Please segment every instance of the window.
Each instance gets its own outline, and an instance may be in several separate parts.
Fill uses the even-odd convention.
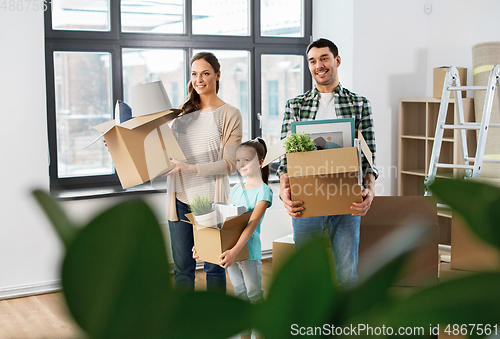
[[[221,78],[219,96],[228,103],[240,109],[243,120],[243,140],[262,136],[270,146],[279,140],[285,101],[311,87],[311,77],[304,76],[305,64],[304,54],[311,32],[312,2],[302,0],[182,0],[154,1],[126,0],[117,1],[103,0],[52,0],[45,12],[45,36],[48,126],[50,156],[49,174],[52,188],[72,188],[119,184],[110,156],[102,141],[84,148],[100,135],[90,127],[114,118],[116,100],[129,101],[131,86],[161,80],[174,107],[179,107],[184,102],[189,78],[189,60],[197,51],[210,51],[217,56],[221,64]]]
[[[279,111],[278,104],[278,95],[279,97],[278,88],[278,81],[273,80],[267,82],[267,91],[268,111],[268,115],[271,116],[278,116],[278,109]]]
[[[262,86],[261,86],[263,105],[262,114],[262,135],[265,140],[272,145],[280,140],[281,134],[281,126],[284,115],[284,107],[287,100],[296,96],[304,92],[304,68],[305,55],[262,54],[261,59],[261,72]],[[305,78],[311,78],[307,75]]]

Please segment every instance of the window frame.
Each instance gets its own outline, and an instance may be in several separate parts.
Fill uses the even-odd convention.
[[[118,174],[58,178],[57,157],[57,133],[55,101],[54,52],[78,51],[85,52],[109,52],[111,56],[112,108],[118,99],[123,100],[122,49],[126,48],[163,49],[184,49],[187,59],[185,65],[185,79],[189,82],[189,61],[193,54],[193,50],[203,49],[216,50],[248,50],[250,57],[249,65],[248,96],[249,100],[248,115],[249,134],[252,139],[261,135],[259,116],[261,110],[261,54],[292,54],[305,56],[305,50],[312,38],[312,0],[303,0],[303,22],[304,36],[300,38],[288,37],[261,37],[260,32],[260,0],[250,0],[249,20],[250,24],[250,36],[234,36],[196,35],[192,34],[192,0],[184,0],[184,22],[185,32],[181,34],[121,33],[121,2],[110,0],[110,32],[58,30],[52,29],[52,3],[48,3],[48,10],[44,12],[45,18],[46,96],[47,100],[47,124],[49,155],[50,190],[60,190],[106,186],[119,186]],[[304,56],[303,89],[309,89],[312,85],[312,80],[307,71],[307,61]]]

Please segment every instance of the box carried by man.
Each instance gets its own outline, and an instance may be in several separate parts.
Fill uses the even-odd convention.
[[[353,202],[362,202],[362,170],[361,153],[363,153],[373,169],[372,154],[361,133],[356,133],[353,147],[348,147],[311,151],[307,152],[287,153],[285,149],[285,143],[288,138],[283,139],[278,143],[270,147],[263,166],[267,165],[286,153],[291,195],[292,201],[303,201],[304,210],[298,218],[318,216],[350,214],[354,213],[350,208]]]

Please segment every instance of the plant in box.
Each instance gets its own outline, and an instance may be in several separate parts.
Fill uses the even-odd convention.
[[[202,226],[209,227],[215,227],[217,224],[217,218],[216,211],[212,207],[212,203],[209,195],[198,195],[190,202],[189,207],[191,211],[195,217],[196,223]]]
[[[287,139],[285,145],[286,153],[290,153],[303,152],[313,151],[317,150],[315,143],[311,136],[303,132],[301,133],[291,133]]]

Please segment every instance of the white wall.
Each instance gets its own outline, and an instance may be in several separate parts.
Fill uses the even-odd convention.
[[[313,38],[326,37],[337,43],[342,60],[342,64],[339,69],[340,81],[348,88],[367,97],[372,104],[377,145],[377,164],[381,174],[377,184],[377,194],[382,195],[397,195],[397,147],[399,99],[413,97],[432,97],[432,68],[444,65],[454,65],[468,68],[469,85],[472,85],[472,62],[471,49],[474,44],[486,41],[500,41],[497,16],[500,11],[500,2],[493,0],[413,0],[409,1],[391,0],[314,0]],[[424,13],[424,4],[432,4],[431,14]]]
[[[498,17],[500,13],[500,2],[495,0],[477,0],[473,1],[459,0],[427,0],[434,7],[430,16],[428,34],[428,52],[427,87],[426,96],[432,96],[432,68],[447,65],[454,65],[458,67],[466,67],[468,71],[467,77],[469,86],[473,86],[472,67],[472,46],[478,43],[493,41],[500,41],[500,33]],[[467,97],[473,97],[473,92],[468,92]]]
[[[500,39],[494,16],[500,12],[500,2],[495,0],[411,0],[406,1],[396,0],[314,0],[313,28],[314,38],[327,37],[338,43],[342,60],[339,71],[342,83],[348,88],[369,98],[373,107],[378,149],[378,165],[382,172],[377,188],[380,195],[396,194],[396,177],[387,173],[397,165],[397,142],[398,102],[400,97],[417,97],[430,96],[432,92],[432,68],[440,65],[453,64],[469,68],[469,79],[472,79],[471,48],[475,43]],[[30,11],[0,11],[0,75],[0,93],[4,125],[0,138],[2,162],[1,173],[4,180],[0,194],[0,298],[11,292],[42,291],[57,285],[62,250],[60,242],[29,194],[34,187],[47,189],[49,184],[46,121],[44,58],[43,13]],[[270,248],[272,239],[280,237],[280,232],[290,232],[290,220],[279,206],[280,202],[275,195],[275,206],[267,214],[268,225],[263,225],[263,248]],[[114,203],[119,199],[97,199],[64,203],[64,207],[74,219],[83,222],[107,205]],[[147,197],[162,222],[164,198],[156,195]],[[426,1],[433,5],[432,14],[425,14],[423,8]],[[282,228],[275,228],[279,221]],[[452,26],[457,33],[452,35]]]

